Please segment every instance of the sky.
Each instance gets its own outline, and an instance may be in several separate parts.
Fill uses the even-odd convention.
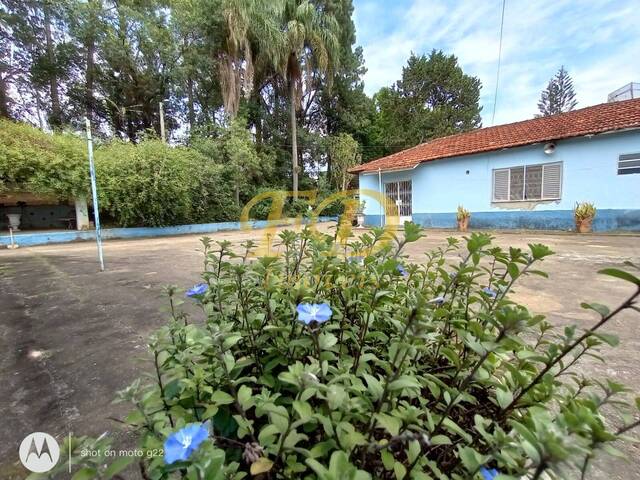
[[[640,82],[640,2],[636,0],[506,0],[501,66],[495,124],[500,124],[532,118],[536,112],[540,93],[562,64],[572,76],[579,108],[605,102],[610,92],[632,81]],[[354,0],[357,42],[363,49],[367,72],[364,78],[366,92],[371,95],[399,79],[410,53],[423,54],[437,48],[456,55],[465,73],[479,77],[482,83],[481,98],[483,126],[491,126],[495,90],[502,0]]]

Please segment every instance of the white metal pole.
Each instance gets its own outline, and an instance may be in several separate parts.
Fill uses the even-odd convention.
[[[381,169],[379,167],[378,170],[379,190],[379,191],[381,195],[380,212],[380,225],[382,228],[383,224],[383,205],[386,201],[386,199],[382,190],[382,188]]]
[[[96,179],[93,155],[93,148],[91,130],[90,120],[86,117],[86,131],[88,146],[89,168],[90,172],[92,196],[94,211],[94,219],[96,231],[96,237],[100,266],[100,270],[104,272],[104,264],[102,244],[101,233],[101,229],[99,215],[99,207],[97,193]]]

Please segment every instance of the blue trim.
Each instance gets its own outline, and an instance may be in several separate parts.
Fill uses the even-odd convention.
[[[253,220],[244,224],[240,222],[228,222],[184,225],[164,227],[147,227],[102,229],[102,239],[122,239],[169,236],[191,234],[199,234],[212,233],[220,231],[241,230],[248,225],[250,229],[260,229],[271,226],[267,220]],[[15,242],[21,246],[30,246],[72,242],[79,241],[95,240],[95,231],[66,231],[44,232],[19,232],[14,235]],[[4,233],[0,238],[0,245],[10,245],[10,236]],[[291,225],[296,219],[286,219],[276,225],[278,226]],[[318,222],[336,221],[337,217],[319,217]]]
[[[469,226],[473,229],[529,229],[552,230],[575,230],[575,224],[572,210],[553,210],[527,211],[515,210],[512,211],[472,212]],[[598,210],[593,223],[593,231],[640,231],[640,210],[605,209]],[[453,229],[457,227],[455,211],[449,213],[414,213],[412,218],[414,222],[424,227],[437,228],[449,228]],[[365,215],[365,225],[372,226],[380,225],[380,215]]]

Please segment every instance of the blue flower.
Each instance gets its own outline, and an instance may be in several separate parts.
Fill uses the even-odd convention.
[[[398,264],[396,268],[397,268],[398,272],[405,278],[409,276],[409,274],[404,267],[400,264]]]
[[[494,480],[499,474],[498,470],[494,469],[488,469],[485,467],[481,467],[480,472],[483,477],[484,480]]]
[[[446,299],[442,296],[440,296],[430,300],[429,301],[428,303],[433,303],[437,305],[441,305],[444,304],[445,300]]]
[[[488,287],[486,287],[481,290],[485,293],[485,294],[492,298],[496,298],[497,294],[497,292]]]
[[[329,304],[325,303],[317,304],[302,303],[297,306],[298,318],[299,320],[307,325],[311,324],[312,322],[323,323],[330,319],[332,315],[332,311]]]
[[[170,435],[166,440],[164,444],[164,458],[165,464],[171,464],[177,461],[186,461],[191,455],[199,446],[203,442],[207,439],[209,434],[208,429],[205,425],[194,423],[186,426],[180,430]]]
[[[202,295],[208,290],[208,285],[205,283],[199,283],[194,286],[186,292],[185,296],[192,297]]]

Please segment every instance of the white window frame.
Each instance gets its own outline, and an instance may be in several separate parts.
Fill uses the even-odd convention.
[[[551,162],[539,164],[522,165],[518,165],[502,168],[493,169],[491,178],[492,180],[492,203],[531,202],[553,200],[560,200],[562,196],[563,172],[563,162]],[[524,197],[526,193],[526,173],[528,167],[540,167],[541,165],[542,169],[541,198],[533,199],[525,199]],[[544,176],[545,166],[560,165],[560,186],[558,196],[548,197],[544,196]],[[523,199],[511,199],[511,170],[517,168],[521,168],[524,167],[523,188]],[[508,199],[495,199],[495,174],[499,171],[508,171]]]

